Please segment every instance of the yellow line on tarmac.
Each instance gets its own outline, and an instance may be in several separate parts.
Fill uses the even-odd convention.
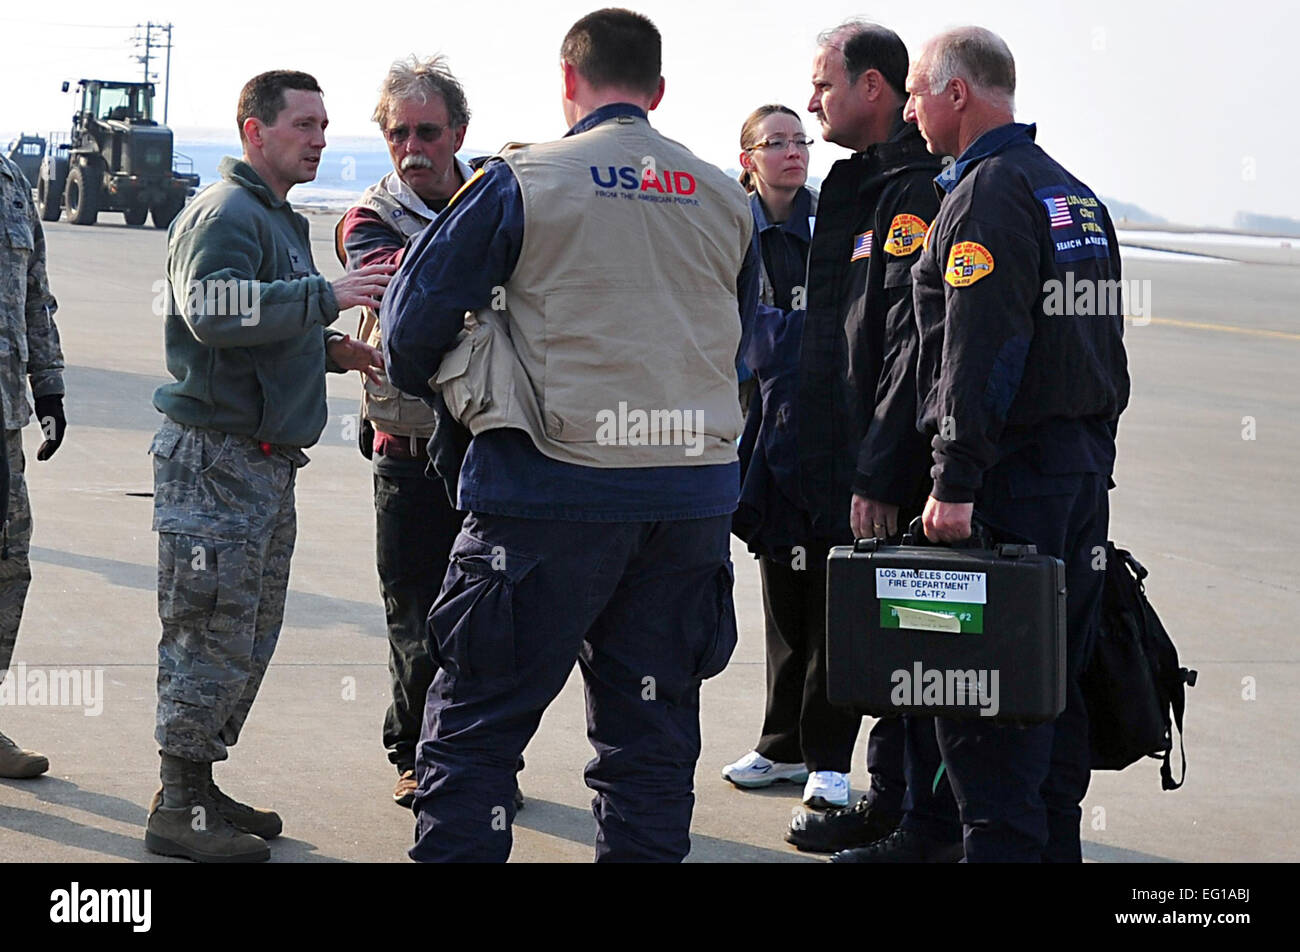
[[[1250,336],[1300,341],[1300,333],[1287,332],[1265,329],[1249,328],[1204,322],[1197,322],[1166,318],[1153,317],[1148,319],[1150,324],[1164,325],[1184,328],[1236,334]],[[1141,326],[1140,321],[1130,317],[1126,321],[1136,326]]]

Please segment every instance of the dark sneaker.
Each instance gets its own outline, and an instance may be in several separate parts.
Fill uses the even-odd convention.
[[[401,807],[409,809],[413,806],[415,794],[418,786],[413,769],[408,769],[401,773],[393,793],[393,801]]]
[[[833,809],[820,814],[804,812],[794,817],[784,839],[802,851],[830,853],[868,845],[886,837],[897,828],[902,814],[886,812],[873,806],[865,795],[854,806]]]
[[[837,852],[829,861],[835,863],[959,863],[964,857],[963,843],[945,843],[930,840],[917,834],[899,829],[885,838],[864,847]]]

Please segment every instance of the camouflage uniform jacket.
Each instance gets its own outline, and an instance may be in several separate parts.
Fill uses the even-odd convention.
[[[32,419],[25,379],[29,377],[33,396],[65,393],[62,372],[64,365],[57,328],[52,318],[58,304],[49,289],[46,273],[46,251],[43,230],[33,204],[30,186],[22,172],[8,159],[0,155],[0,278],[0,402],[3,408],[3,427],[9,431],[23,427]]]

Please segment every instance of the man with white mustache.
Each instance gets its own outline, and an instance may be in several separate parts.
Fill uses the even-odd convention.
[[[439,446],[457,425],[445,415],[395,388],[385,377],[379,381],[363,379],[359,448],[373,465],[378,573],[386,612],[393,699],[384,720],[383,741],[399,776],[392,798],[400,806],[410,808],[415,793],[414,761],[426,694],[437,668],[426,646],[426,620],[445,573],[463,515],[454,508],[442,481],[426,475],[426,444],[439,428]],[[387,140],[394,169],[367,190],[336,226],[336,252],[349,271],[376,264],[399,264],[409,239],[421,232],[474,172],[455,156],[465,137],[470,114],[463,90],[440,56],[423,61],[413,56],[392,65],[381,87],[381,98],[373,116]],[[382,344],[376,310],[367,308],[357,336],[377,348]],[[455,465],[438,467],[454,491]]]

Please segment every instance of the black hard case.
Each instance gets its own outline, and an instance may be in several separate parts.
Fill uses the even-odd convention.
[[[959,549],[911,545],[889,546],[872,539],[831,549],[828,559],[827,594],[827,640],[828,696],[831,703],[876,716],[911,714],[965,718],[981,716],[979,705],[895,704],[895,672],[902,669],[915,679],[916,665],[941,671],[998,670],[998,710],[990,722],[1036,723],[1052,720],[1064,710],[1066,674],[1066,592],[1064,562],[1036,552],[1035,546],[999,545],[989,549]],[[883,627],[876,584],[877,568],[985,573],[984,632],[955,633]]]

